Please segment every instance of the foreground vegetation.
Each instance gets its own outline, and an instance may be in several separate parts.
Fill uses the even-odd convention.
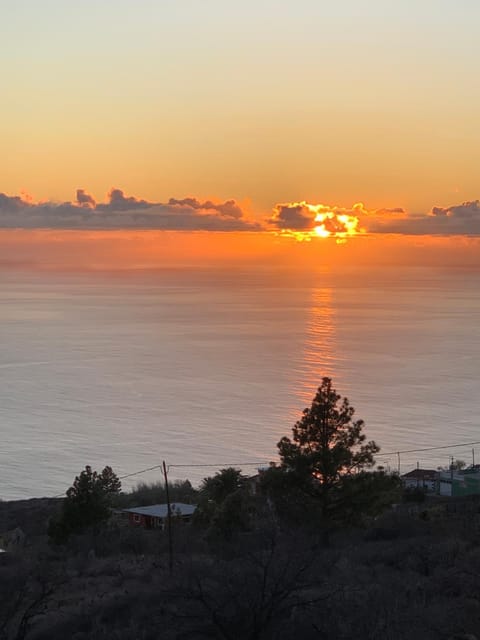
[[[433,505],[413,514],[391,512],[365,526],[338,533],[327,547],[311,527],[281,526],[265,517],[252,532],[237,534],[230,539],[206,537],[196,526],[175,528],[173,573],[168,572],[168,542],[163,532],[137,530],[110,523],[97,533],[87,532],[71,538],[66,546],[50,546],[44,535],[27,534],[27,545],[15,553],[4,554],[0,561],[0,637],[37,639],[90,638],[179,638],[264,639],[301,637],[321,639],[394,640],[467,638],[459,634],[476,634],[480,626],[480,552],[477,502],[469,502],[470,512],[448,513]]]
[[[141,485],[132,493],[121,493],[118,479],[109,467],[98,474],[88,467],[76,477],[64,500],[34,500],[0,504],[0,532],[20,528],[23,532],[0,558],[0,640],[83,639],[158,639],[204,638],[260,640],[300,638],[327,640],[399,640],[474,639],[480,626],[480,499],[403,503],[399,479],[372,469],[377,445],[364,439],[362,422],[353,420],[353,409],[337,395],[329,380],[325,378],[312,404],[293,428],[292,438],[282,438],[278,446],[281,460],[252,481],[233,468],[221,470],[196,489],[187,481],[170,485],[171,501],[199,504],[194,521],[190,526],[173,521],[173,563],[170,570],[168,536],[164,531],[133,528],[111,513],[121,507],[166,502],[163,484]]]

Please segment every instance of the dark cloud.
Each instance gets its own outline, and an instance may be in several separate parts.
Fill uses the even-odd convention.
[[[433,207],[431,211],[431,215],[436,216],[443,216],[451,218],[472,219],[478,219],[480,216],[480,200],[474,200],[476,201],[465,202],[459,205],[456,205],[445,208],[437,207]]]
[[[78,189],[76,193],[76,203],[66,202],[60,203],[48,202],[34,204],[17,196],[11,197],[0,193],[0,228],[98,229],[144,229],[234,231],[251,230],[261,230],[261,225],[245,218],[242,210],[233,199],[219,204],[209,200],[202,202],[194,198],[186,198],[182,200],[172,199],[166,204],[151,202],[131,196],[126,196],[121,189],[111,189],[106,203],[96,203],[95,199],[83,189]]]
[[[28,202],[23,200],[17,196],[10,197],[3,193],[0,193],[0,214],[10,213],[14,213],[22,210],[29,206]]]
[[[374,213],[376,215],[382,215],[401,214],[405,214],[405,210],[403,208],[399,207],[394,207],[396,208],[383,208],[375,210]]]
[[[476,200],[446,207],[433,207],[428,214],[406,214],[402,211],[400,215],[394,213],[381,216],[369,215],[360,218],[361,225],[368,231],[372,233],[394,233],[408,235],[469,235],[473,236],[480,235],[480,201]]]
[[[400,207],[392,207],[369,210],[361,203],[354,204],[351,208],[347,208],[302,202],[276,205],[273,215],[268,221],[273,227],[282,231],[301,232],[310,232],[321,223],[324,229],[333,235],[345,233],[352,219],[358,220],[358,224],[355,228],[355,232],[413,235],[456,235],[473,236],[480,235],[480,200],[475,200],[447,207],[433,207],[429,213],[410,214]]]
[[[83,189],[77,189],[75,202],[47,202],[33,203],[28,197],[12,196],[0,193],[0,228],[61,229],[153,229],[161,230],[258,231],[270,228],[286,232],[309,232],[320,224],[330,233],[340,235],[347,232],[352,220],[358,220],[358,225],[353,227],[355,232],[413,235],[445,235],[480,236],[480,200],[474,200],[446,207],[434,206],[429,213],[409,214],[399,207],[370,210],[360,203],[347,208],[302,202],[277,204],[266,226],[247,218],[239,205],[233,200],[216,202],[189,197],[181,199],[171,198],[165,203],[153,202],[126,195],[119,189],[112,189],[105,203],[97,203],[93,197]]]
[[[156,203],[150,203],[144,200],[133,197],[126,197],[122,190],[114,188],[110,192],[108,196],[108,204],[98,204],[96,208],[99,211],[111,211],[115,212],[136,210],[154,207]]]
[[[297,230],[301,231],[311,229],[314,225],[314,218],[315,214],[310,211],[304,203],[295,204],[280,204],[275,207],[274,214],[270,220],[268,221],[279,229],[286,230]]]
[[[167,205],[176,206],[187,206],[197,210],[216,211],[225,216],[239,219],[244,215],[241,209],[234,200],[229,200],[223,203],[214,203],[210,200],[201,202],[194,198],[190,198],[180,199],[170,198]]]
[[[305,202],[296,203],[278,204],[274,209],[274,213],[268,222],[283,233],[296,235],[301,239],[305,239],[313,235],[331,235],[339,238],[358,233],[358,215],[365,211],[364,205],[360,203],[356,204],[350,209],[320,204],[313,204]]]
[[[76,201],[80,206],[84,206],[90,208],[95,208],[96,203],[93,197],[87,193],[82,189],[77,189],[76,194]]]

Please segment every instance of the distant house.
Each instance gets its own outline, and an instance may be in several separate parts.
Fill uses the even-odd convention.
[[[156,504],[154,505],[135,507],[121,510],[121,514],[127,514],[130,525],[147,529],[151,529],[155,528],[164,529],[166,525],[168,516],[168,504]],[[171,512],[172,518],[188,523],[191,519],[196,509],[196,505],[192,505],[178,502],[171,504]]]
[[[480,473],[474,468],[458,471],[446,471],[439,474],[440,495],[456,497],[459,496],[480,495]]]
[[[437,490],[438,473],[436,470],[426,469],[415,469],[401,476],[401,479],[406,489],[420,489],[429,493],[435,493]]]

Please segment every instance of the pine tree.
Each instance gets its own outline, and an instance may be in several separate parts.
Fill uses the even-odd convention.
[[[86,466],[84,470],[76,477],[72,485],[67,491],[59,517],[51,522],[49,528],[49,535],[54,542],[61,543],[66,541],[72,534],[81,532],[89,528],[96,528],[110,517],[112,497],[120,492],[122,484],[110,466],[106,466],[101,473],[94,472],[90,466]]]
[[[326,522],[334,517],[338,509],[346,479],[352,478],[353,474],[373,466],[375,453],[379,451],[378,445],[373,441],[366,442],[366,437],[363,433],[364,422],[353,418],[355,412],[347,398],[342,399],[333,387],[331,379],[324,377],[310,407],[305,409],[301,419],[293,426],[293,438],[283,437],[278,444],[282,469],[290,474],[292,481],[300,491],[312,498],[320,505],[322,519]]]

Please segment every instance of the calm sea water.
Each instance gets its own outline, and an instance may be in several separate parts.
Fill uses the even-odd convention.
[[[190,478],[195,484],[217,468],[193,466],[266,462],[276,457],[276,442],[287,433],[311,399],[324,374],[332,377],[338,392],[349,397],[358,417],[365,420],[367,437],[376,439],[385,453],[480,440],[480,276],[479,272],[419,268],[342,273],[265,270],[173,270],[120,274],[2,273],[0,284],[0,499],[60,494],[87,463],[98,469],[109,463],[120,476],[160,464],[165,459],[169,465],[172,478]],[[473,445],[457,449],[401,455],[402,472],[419,462],[423,466],[447,464],[450,453],[471,462]],[[124,481],[125,486],[160,479],[159,469]],[[396,469],[397,455],[386,455],[377,461]]]

